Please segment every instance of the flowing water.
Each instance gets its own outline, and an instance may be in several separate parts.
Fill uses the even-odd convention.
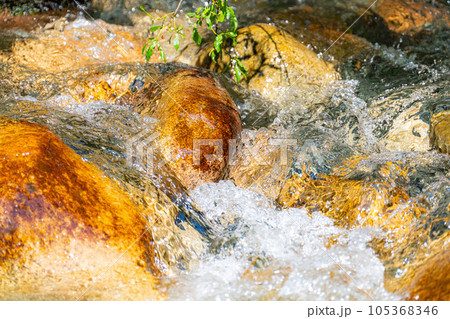
[[[427,132],[423,133],[418,125],[416,139],[399,141],[391,137],[406,124],[398,123],[406,111],[429,124],[431,113],[447,109],[450,101],[448,39],[443,31],[431,40],[403,46],[372,44],[364,54],[338,65],[344,78],[330,87],[330,100],[306,106],[290,101],[280,104],[272,103],[235,85],[228,77],[221,75],[221,80],[239,106],[245,130],[251,131],[271,125],[284,128],[292,138],[302,142],[292,150],[293,158],[289,173],[310,174],[336,174],[336,167],[342,166],[346,178],[374,183],[386,181],[381,168],[394,163],[405,175],[392,173],[389,180],[393,185],[406,190],[413,202],[425,206],[427,213],[413,220],[414,236],[404,242],[401,249],[391,242],[392,253],[388,257],[379,255],[373,243],[373,238],[389,238],[380,227],[341,227],[317,210],[308,212],[303,208],[282,209],[272,200],[255,192],[238,187],[230,180],[201,185],[188,194],[167,172],[161,171],[149,177],[138,165],[128,165],[126,158],[126,141],[154,123],[154,119],[139,117],[127,103],[112,103],[105,100],[79,101],[70,93],[75,81],[102,73],[109,79],[120,77],[140,78],[146,67],[137,63],[111,63],[54,73],[47,70],[38,70],[9,59],[11,40],[2,44],[3,58],[0,67],[0,117],[24,119],[49,127],[84,159],[96,164],[108,175],[116,180],[140,201],[145,197],[143,190],[150,181],[152,186],[162,190],[177,207],[177,216],[172,216],[173,225],[168,228],[163,224],[155,227],[162,261],[168,271],[159,288],[172,300],[395,300],[403,296],[386,291],[384,280],[399,278],[425,257],[429,247],[445,247],[448,238],[450,194],[450,157],[429,148]],[[93,30],[98,26],[81,15],[68,24],[69,28]],[[106,47],[92,47],[93,55],[104,56]],[[248,14],[243,17],[244,21],[257,22],[262,18]],[[362,159],[354,165],[346,165],[344,161],[352,157]],[[274,23],[289,25],[291,21],[273,17]],[[300,31],[294,26],[291,31],[301,40]],[[283,10],[293,5],[292,0],[282,4]],[[30,34],[17,34],[11,37],[28,38]]]

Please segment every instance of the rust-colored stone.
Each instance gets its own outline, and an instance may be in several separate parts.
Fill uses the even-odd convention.
[[[389,30],[399,34],[413,35],[419,32],[428,25],[437,22],[441,21],[448,26],[450,21],[448,16],[442,8],[438,8],[432,5],[423,2],[399,0],[381,0],[383,1],[378,1],[373,11],[385,21]]]
[[[80,279],[85,274],[107,273],[111,265],[116,262],[119,269],[125,273],[138,273],[150,280],[147,293],[149,297],[157,295],[151,283],[152,277],[146,270],[150,270],[155,274],[160,274],[155,253],[155,249],[149,222],[141,215],[139,209],[126,193],[94,166],[86,162],[47,129],[40,125],[22,121],[0,121],[0,211],[0,276],[3,285],[8,281],[12,291],[21,287],[33,288],[33,282],[46,281],[42,278],[66,274],[66,279],[73,277],[72,281]],[[7,298],[8,294],[4,291],[0,294],[0,298]],[[112,271],[105,279],[114,276]],[[77,298],[72,295],[69,299]]]
[[[448,232],[435,240],[431,240],[428,236],[427,245],[416,246],[427,234],[421,230],[419,234],[414,230],[400,250],[396,251],[396,255],[401,254],[408,257],[408,253],[412,253],[413,259],[405,264],[405,257],[401,257],[394,262],[394,266],[405,268],[402,276],[385,275],[385,285],[386,289],[397,293],[407,300],[432,301],[446,301],[450,300],[450,256],[449,243],[450,233]]]
[[[425,260],[425,262],[416,270],[411,282],[411,286],[408,299],[411,300],[434,301],[450,301],[450,250],[447,249],[440,252],[434,256]]]
[[[166,74],[162,74],[151,79],[149,84],[138,94],[135,110],[143,116],[151,116],[158,120],[157,126],[159,149],[167,161],[169,166],[188,189],[191,189],[202,183],[216,181],[224,177],[227,171],[229,158],[229,148],[233,150],[239,139],[241,128],[241,121],[238,110],[228,93],[212,75],[198,69],[191,69],[179,68]],[[207,159],[207,154],[217,156]],[[228,140],[235,140],[231,144]]]
[[[337,225],[352,228],[367,226],[379,227],[397,234],[403,234],[408,231],[413,221],[425,211],[409,202],[409,196],[404,190],[394,187],[389,182],[372,183],[349,180],[334,176],[319,176],[315,180],[305,172],[303,177],[296,175],[288,180],[281,191],[278,201],[283,207],[303,207],[310,211],[318,211],[333,219]]]

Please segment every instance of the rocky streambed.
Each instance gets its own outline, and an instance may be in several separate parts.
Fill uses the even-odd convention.
[[[207,39],[201,47],[192,42],[184,13],[199,5],[194,1],[185,1],[177,20],[188,32],[178,51],[165,47],[169,64],[161,63],[156,54],[148,64],[141,54],[151,22],[131,1],[94,1],[82,7],[38,8],[33,14],[15,15],[4,9],[0,23],[0,238],[0,299],[127,300],[449,300],[450,125],[448,59],[449,7],[440,1],[347,1],[239,1],[235,4],[241,24],[235,48],[225,48],[222,62],[214,63],[207,57],[211,44]],[[239,84],[224,70],[231,56],[240,57],[249,75]],[[157,15],[173,9],[171,1],[151,1],[144,4]]]

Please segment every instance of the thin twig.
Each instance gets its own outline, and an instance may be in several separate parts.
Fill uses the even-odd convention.
[[[182,3],[184,0],[180,0],[173,14],[173,16],[176,16],[180,8]]]

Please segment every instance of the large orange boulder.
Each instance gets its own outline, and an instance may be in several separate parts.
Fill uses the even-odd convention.
[[[446,249],[429,258],[415,270],[410,281],[410,285],[407,290],[410,293],[407,299],[411,300],[434,301],[446,301],[450,300],[450,250]]]
[[[230,154],[234,152],[241,133],[241,119],[237,108],[227,91],[222,86],[210,73],[194,68],[183,68],[175,66],[170,71],[157,74],[148,79],[148,84],[137,95],[136,111],[143,116],[149,116],[158,119],[156,131],[159,136],[156,143],[168,165],[188,189],[192,189],[202,183],[217,181],[225,176],[228,170]]]
[[[97,168],[85,161],[45,127],[27,122],[7,120],[0,122],[0,235],[0,277],[2,285],[0,299],[76,299],[80,298],[99,299],[140,299],[157,298],[159,294],[154,289],[154,274],[160,274],[150,222],[140,214],[139,208],[124,191]],[[138,293],[127,287],[133,279]],[[112,287],[110,291],[100,287]]]

